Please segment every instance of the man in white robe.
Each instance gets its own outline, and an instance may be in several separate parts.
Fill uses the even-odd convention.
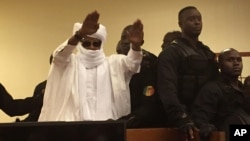
[[[130,113],[130,99],[129,82],[133,74],[138,73],[140,69],[140,65],[142,58],[141,46],[143,39],[143,26],[140,20],[135,21],[132,28],[128,33],[131,44],[131,48],[127,56],[116,54],[106,57],[103,51],[103,45],[106,39],[107,34],[104,26],[98,23],[99,13],[95,11],[89,14],[88,14],[82,24],[78,23],[75,23],[72,37],[59,46],[53,53],[53,62],[51,66],[45,92],[42,110],[38,121],[98,121],[111,119],[115,120]],[[78,49],[76,53],[74,53],[74,49]]]

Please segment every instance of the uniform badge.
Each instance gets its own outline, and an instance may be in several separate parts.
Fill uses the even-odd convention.
[[[155,91],[155,90],[153,86],[147,86],[144,88],[144,92],[143,92],[145,96],[150,96],[154,95]]]

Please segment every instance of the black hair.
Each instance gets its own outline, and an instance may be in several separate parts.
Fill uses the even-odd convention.
[[[133,26],[131,25],[127,25],[127,26],[123,28],[121,36],[121,39],[124,33],[125,32],[130,30]]]
[[[128,30],[134,26],[132,25],[127,25],[123,30],[123,31]]]
[[[237,51],[238,52],[236,49],[232,48],[228,48],[226,49],[225,49],[219,53],[218,58],[218,63],[220,63],[223,59],[225,54],[232,51]]]
[[[174,31],[170,31],[170,32],[168,32],[164,35],[164,40],[165,38],[170,38],[172,40],[176,39],[176,38],[180,38],[182,36],[182,32],[181,31],[176,31],[175,29]],[[172,39],[171,38],[172,38]]]
[[[178,19],[180,22],[183,14],[183,13],[187,11],[192,9],[196,9],[197,11],[197,8],[193,6],[188,6],[183,8],[179,11],[178,15]]]

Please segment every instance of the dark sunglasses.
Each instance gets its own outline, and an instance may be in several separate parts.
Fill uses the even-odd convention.
[[[92,41],[94,42],[88,41],[82,41],[82,46],[85,47],[85,48],[90,46],[91,44],[96,47],[100,47],[102,42],[100,41]]]

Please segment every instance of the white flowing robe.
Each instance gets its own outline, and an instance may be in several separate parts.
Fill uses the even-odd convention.
[[[142,55],[141,51],[134,51],[131,48],[127,56],[115,54],[105,58],[102,64],[90,69],[86,69],[81,63],[81,59],[72,52],[77,46],[67,45],[67,40],[54,51],[54,58],[50,70],[45,92],[42,110],[38,121],[90,121],[114,119],[115,120],[130,113],[131,106],[130,99],[129,83],[133,74],[138,73],[140,69],[140,64],[142,59]]]

